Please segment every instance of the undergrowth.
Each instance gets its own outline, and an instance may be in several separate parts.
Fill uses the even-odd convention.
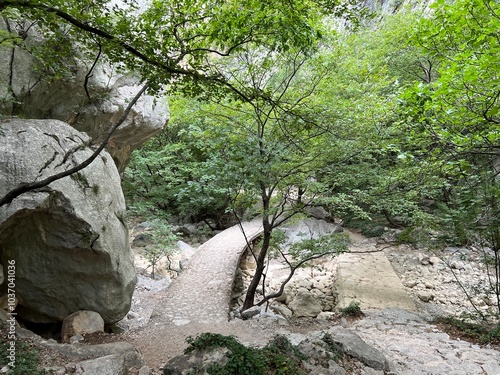
[[[489,344],[497,346],[500,346],[500,323],[495,325],[468,321],[467,320],[451,316],[444,316],[436,319],[435,323],[439,326],[452,337],[459,337],[464,340],[479,344]]]
[[[292,345],[286,337],[278,335],[273,338],[264,348],[258,348],[246,347],[240,343],[233,337],[210,333],[203,333],[195,338],[189,337],[187,341],[189,345],[185,352],[187,354],[195,350],[202,350],[218,348],[227,348],[226,356],[227,360],[225,364],[213,364],[207,370],[208,374],[215,375],[299,375],[306,374],[301,362],[307,358],[296,346]],[[198,370],[192,370],[190,375],[196,375]]]
[[[341,310],[341,312],[343,316],[354,317],[361,317],[364,315],[360,307],[360,303],[356,301],[351,301],[349,305]]]
[[[27,343],[20,341],[16,341],[15,346],[15,357],[14,366],[9,368],[6,373],[8,375],[42,375],[46,374],[46,370],[38,368],[39,358],[38,352]],[[11,361],[8,357],[9,342],[4,339],[0,339],[0,369],[5,368]]]

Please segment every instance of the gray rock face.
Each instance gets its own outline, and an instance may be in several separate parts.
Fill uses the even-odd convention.
[[[188,375],[193,373],[193,370],[196,370],[196,374],[204,375],[209,374],[208,369],[215,365],[224,366],[227,362],[229,358],[225,355],[228,353],[228,349],[220,347],[218,348],[214,348],[202,351],[196,350],[188,354],[175,357],[167,363],[163,369],[163,375]]]
[[[75,374],[80,375],[125,375],[127,372],[124,362],[123,356],[118,355],[114,354],[94,359],[87,360],[80,362],[76,365],[76,369]]]
[[[329,331],[332,336],[334,341],[342,347],[343,352],[357,359],[367,366],[376,370],[385,370],[387,366],[387,362],[385,356],[378,350],[369,345],[364,341],[355,333],[339,326],[334,326]]]
[[[128,103],[141,88],[139,79],[118,71],[101,59],[91,74],[89,70],[92,63],[79,58],[78,46],[73,47],[75,57],[67,63],[70,67],[64,79],[54,79],[49,71],[40,70],[33,55],[18,47],[1,46],[0,51],[0,113],[8,115],[21,115],[26,118],[51,118],[65,121],[78,130],[85,132],[96,142],[100,142],[108,130],[121,116]],[[155,101],[153,96],[143,95],[134,107],[124,124],[114,135],[107,148],[121,173],[129,160],[131,151],[141,146],[147,139],[161,131],[168,121],[169,111],[166,101]],[[43,36],[37,35],[35,26],[23,42],[28,45],[39,45],[43,43]],[[0,29],[6,29],[5,20],[0,20]],[[88,79],[87,88],[90,98],[86,93],[84,82]],[[15,24],[10,22],[11,29],[15,29]]]
[[[258,306],[254,306],[250,308],[242,312],[241,311],[241,315],[242,319],[249,319],[261,313],[261,308]]]
[[[287,237],[287,242],[284,244],[289,246],[297,242],[304,240],[313,238],[316,239],[322,236],[334,233],[340,233],[344,231],[340,226],[332,223],[329,223],[324,220],[320,220],[313,218],[307,218],[296,223],[285,225],[279,228],[279,229],[284,231]]]
[[[54,182],[44,188],[23,194],[12,202],[0,208],[0,264],[7,265],[9,260],[16,260],[16,295],[19,300],[18,310],[20,317],[33,322],[60,321],[75,311],[88,310],[98,312],[106,323],[113,323],[124,317],[129,309],[136,278],[128,238],[128,231],[122,220],[125,206],[117,170],[108,153],[103,152],[91,165],[79,173]],[[91,154],[92,150],[84,146],[90,138],[58,120],[24,120],[14,119],[0,123],[4,135],[0,137],[0,196],[20,184],[40,179],[69,168],[75,162],[81,162]],[[75,152],[67,154],[70,149]]]

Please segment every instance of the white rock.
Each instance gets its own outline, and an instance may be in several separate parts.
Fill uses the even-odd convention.
[[[288,306],[290,307],[296,317],[315,317],[322,312],[323,308],[321,304],[313,294],[309,292],[299,292]]]
[[[16,260],[16,279],[23,281],[16,283],[16,293],[23,308],[23,319],[37,323],[57,320],[61,321],[73,312],[83,309],[98,312],[108,324],[122,319],[129,310],[136,280],[136,275],[129,243],[128,230],[124,222],[125,203],[120,184],[120,176],[109,154],[103,151],[88,167],[76,174],[53,182],[43,189],[25,193],[0,209],[0,242],[3,246],[3,258]],[[84,145],[90,140],[87,135],[77,131],[62,121],[12,119],[2,124],[3,134],[0,138],[0,197],[21,183],[39,180],[71,167],[74,161],[81,162],[92,154],[93,150]],[[71,157],[65,159],[65,155],[72,151]]]
[[[426,302],[430,302],[433,298],[434,297],[432,293],[425,291],[419,291],[417,294],[418,297],[421,301]]]

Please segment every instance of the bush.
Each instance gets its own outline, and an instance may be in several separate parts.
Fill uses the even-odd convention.
[[[443,330],[450,334],[453,337],[459,337],[465,340],[475,343],[500,345],[500,324],[493,325],[483,324],[471,321],[468,319],[461,319],[451,316],[445,316],[436,319],[436,323],[442,326]]]
[[[355,317],[359,317],[363,316],[363,312],[362,312],[360,307],[360,303],[355,301],[351,301],[349,305],[343,309],[341,311],[342,315],[346,316]]]
[[[380,221],[376,220],[372,221],[372,220],[356,218],[345,218],[344,221],[344,226],[355,229],[358,229],[364,236],[369,237],[378,237],[385,233],[385,227],[381,218]]]
[[[187,341],[189,345],[185,352],[187,354],[195,350],[203,350],[215,348],[224,348],[228,349],[227,357],[228,361],[224,366],[217,364],[211,366],[207,371],[209,374],[218,375],[230,375],[234,374],[243,375],[300,375],[305,374],[301,361],[308,358],[296,347],[292,345],[286,337],[278,335],[273,338],[263,349],[245,347],[233,337],[210,333],[203,333],[195,338],[189,337]]]

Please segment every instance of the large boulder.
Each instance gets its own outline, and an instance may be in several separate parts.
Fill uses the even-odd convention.
[[[50,70],[43,67],[29,51],[37,48],[45,42],[43,37],[34,26],[25,36],[23,43],[26,48],[4,45],[0,46],[0,114],[21,116],[25,118],[48,119],[57,119],[67,122],[77,130],[85,132],[92,138],[94,143],[101,141],[109,128],[119,120],[129,102],[141,88],[140,80],[129,73],[119,71],[101,58],[93,70],[89,70],[94,61],[88,61],[80,52],[78,46],[73,46],[73,59],[63,62],[68,68],[63,77],[59,77]],[[149,95],[143,95],[135,105],[124,123],[113,136],[107,147],[120,172],[126,167],[132,151],[140,146],[152,136],[160,132],[169,120],[169,110],[166,100],[157,100]],[[2,19],[0,23],[0,29],[8,29],[22,33],[22,25]]]
[[[69,343],[71,336],[88,334],[98,332],[104,332],[104,322],[102,318],[98,313],[91,311],[79,311],[70,315],[64,319],[62,324],[61,335],[64,343]]]
[[[108,152],[103,152],[92,164],[80,172],[54,182],[46,187],[23,194],[7,205],[0,207],[0,261],[6,274],[9,259],[15,261],[15,289],[19,304],[17,310],[20,317],[33,322],[62,321],[65,317],[78,310],[86,310],[98,312],[106,323],[113,323],[123,318],[129,310],[136,279],[132,255],[128,239],[128,230],[123,219],[125,205],[118,172]],[[0,140],[0,198],[19,184],[40,180],[86,159],[93,151],[86,146],[90,137],[57,120],[30,120],[13,119],[0,122],[1,131]]]
[[[311,293],[311,292],[303,290],[305,291],[299,291],[297,294],[288,306],[293,312],[296,317],[315,317],[319,315],[323,311],[323,307],[320,301]]]
[[[284,246],[290,246],[301,241],[311,239],[317,239],[323,236],[335,233],[343,233],[343,228],[336,224],[327,222],[327,221],[310,217],[296,222],[292,221],[278,228],[285,233],[287,239]]]

